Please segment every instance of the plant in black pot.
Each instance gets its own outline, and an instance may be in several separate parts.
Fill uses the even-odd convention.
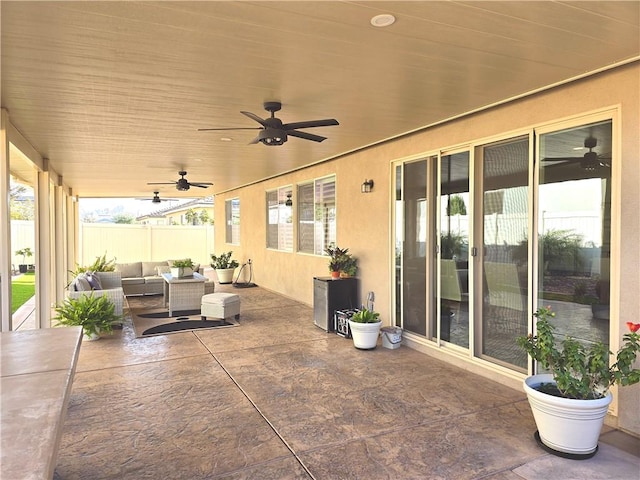
[[[548,307],[541,307],[535,313],[537,334],[518,337],[517,342],[548,374],[533,375],[525,379],[524,386],[537,426],[536,438],[544,449],[560,456],[578,459],[590,458],[596,453],[598,439],[612,396],[609,388],[615,384],[625,386],[640,382],[640,369],[632,368],[640,348],[640,324],[626,322],[630,332],[623,335],[623,344],[616,354],[614,364],[609,363],[610,350],[600,341],[587,346],[568,336],[561,342],[557,342],[554,335],[555,328],[550,321],[556,314]]]
[[[114,314],[115,308],[113,303],[105,296],[91,292],[91,295],[83,295],[76,298],[66,298],[63,303],[55,307],[56,315],[55,319],[59,325],[70,326],[82,326],[85,337],[90,340],[98,340],[101,333],[111,334],[114,324],[122,322],[122,316]]]
[[[23,260],[22,264],[19,264],[19,272],[22,273],[26,273],[28,270],[28,265],[26,262],[26,258],[29,257],[29,258],[33,256],[33,252],[32,252],[31,248],[27,247],[24,248],[16,251],[16,255],[22,256]]]
[[[214,268],[220,284],[228,284],[232,283],[235,270],[239,265],[237,261],[231,258],[233,253],[232,250],[219,255],[211,254],[211,267]]]

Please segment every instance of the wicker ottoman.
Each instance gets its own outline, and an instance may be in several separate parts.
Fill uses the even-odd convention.
[[[234,316],[237,320],[240,316],[240,299],[239,295],[230,293],[214,293],[203,295],[201,302],[201,312],[202,320],[205,320],[207,317],[223,319]]]

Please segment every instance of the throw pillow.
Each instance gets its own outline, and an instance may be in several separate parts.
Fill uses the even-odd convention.
[[[100,279],[94,272],[87,272],[86,277],[87,280],[92,290],[102,290],[102,287]]]
[[[92,289],[91,286],[88,281],[86,275],[82,274],[77,276],[76,281],[76,287],[77,291],[89,291]]]

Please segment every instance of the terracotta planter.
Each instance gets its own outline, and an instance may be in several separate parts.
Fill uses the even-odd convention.
[[[524,389],[527,395],[538,430],[539,440],[550,452],[563,456],[577,459],[590,458],[596,453],[599,436],[612,396],[610,392],[604,398],[591,400],[569,399],[555,396],[540,392],[535,388],[542,383],[555,383],[551,374],[542,374],[528,377],[524,381]]]
[[[340,277],[340,272],[338,271],[331,271],[331,275],[332,279],[339,279]]]

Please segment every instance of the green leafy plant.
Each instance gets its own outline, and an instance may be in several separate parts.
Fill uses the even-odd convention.
[[[553,375],[559,395],[566,398],[583,399],[603,398],[613,384],[625,386],[634,384],[640,381],[640,370],[632,367],[640,348],[640,324],[627,322],[630,332],[623,336],[624,344],[617,352],[615,364],[609,365],[609,357],[611,353],[601,341],[587,347],[572,337],[568,337],[558,345],[554,337],[555,328],[549,320],[555,316],[550,307],[541,307],[533,314],[537,319],[537,335],[522,336],[517,338],[517,344],[545,369]],[[548,387],[541,391],[553,394],[555,393]]]
[[[16,251],[15,254],[23,257],[23,264],[27,263],[26,262],[26,257],[30,257],[33,256],[33,252],[32,252],[31,248],[27,247],[24,248]]]
[[[366,308],[362,308],[362,309],[356,312],[350,319],[353,323],[375,323],[379,322],[379,313]]]
[[[356,276],[358,267],[357,264],[357,258],[350,254],[346,254],[343,267],[342,268],[342,272],[351,277]]]
[[[79,273],[92,272],[110,272],[115,271],[115,267],[116,259],[114,258],[110,260],[106,260],[106,252],[102,256],[98,256],[92,264],[85,266],[76,265],[76,269],[70,272],[75,278]]]
[[[441,255],[443,259],[453,259],[455,255],[456,257],[460,257],[464,248],[465,248],[467,244],[465,238],[461,235],[456,233],[450,232],[442,233],[440,238],[441,242]]]
[[[187,259],[174,260],[172,263],[172,267],[177,268],[189,268],[193,269],[194,265],[194,262],[189,258],[185,258]]]
[[[82,295],[77,298],[66,298],[63,303],[55,307],[56,317],[54,317],[58,325],[71,326],[82,326],[84,334],[88,336],[101,333],[111,333],[113,329],[113,324],[122,321],[122,316],[114,314],[115,308],[114,304],[106,296],[100,295],[95,296],[93,292],[88,295]]]
[[[235,260],[231,259],[232,251],[231,251],[220,254],[219,256],[211,254],[212,263],[210,264],[213,269],[226,269],[237,268],[240,264]]]
[[[344,270],[351,256],[348,252],[349,250],[348,248],[342,249],[332,243],[325,249],[325,253],[330,257],[328,267],[330,271],[335,272],[340,272]]]

